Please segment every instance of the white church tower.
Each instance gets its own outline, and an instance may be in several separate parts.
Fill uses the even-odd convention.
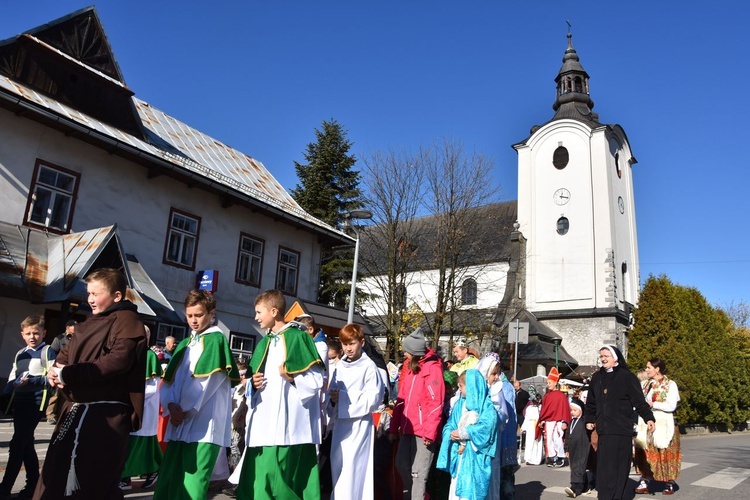
[[[596,365],[599,345],[617,344],[625,352],[632,308],[637,304],[639,289],[639,267],[632,171],[635,161],[625,132],[620,126],[600,123],[589,94],[589,76],[581,65],[568,32],[568,46],[563,58],[563,64],[556,78],[555,115],[548,123],[532,128],[530,137],[514,146],[518,154],[518,216],[519,230],[526,240],[524,290],[519,290],[527,310],[562,337],[565,348],[582,365]]]

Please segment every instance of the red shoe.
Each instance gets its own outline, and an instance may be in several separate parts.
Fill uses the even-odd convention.
[[[641,480],[638,486],[634,491],[637,494],[649,494],[648,482],[644,479],[641,479]]]

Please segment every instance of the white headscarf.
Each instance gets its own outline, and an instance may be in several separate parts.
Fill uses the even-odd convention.
[[[481,359],[475,368],[480,372],[486,380],[488,376],[494,369],[495,365],[497,365],[499,361],[499,357],[495,352],[491,352]]]
[[[612,355],[615,361],[615,364],[618,364],[620,359],[619,358],[618,354],[614,347],[610,345],[605,345],[600,348],[600,351],[605,349],[609,351]]]

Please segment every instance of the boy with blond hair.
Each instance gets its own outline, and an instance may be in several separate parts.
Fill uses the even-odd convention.
[[[14,432],[10,442],[8,461],[0,488],[0,499],[10,498],[11,490],[23,463],[26,473],[26,484],[18,498],[30,498],[39,476],[39,462],[34,446],[34,432],[44,411],[47,401],[48,382],[45,374],[55,358],[55,351],[44,343],[45,321],[43,316],[28,316],[21,324],[21,337],[27,345],[16,354],[4,394],[9,403],[1,409],[6,413],[13,407],[13,424]]]
[[[37,485],[33,498],[61,498],[74,495],[78,498],[123,498],[119,485],[121,471],[127,455],[127,446],[130,432],[141,428],[145,387],[143,377],[146,367],[147,341],[143,324],[138,318],[136,305],[126,299],[127,279],[118,269],[102,268],[94,271],[86,277],[88,302],[93,315],[83,323],[79,323],[69,343],[57,356],[54,364],[46,374],[50,384],[59,388],[66,396],[56,428],[51,438],[40,480]],[[106,453],[103,448],[102,436],[106,436]]]
[[[251,383],[248,388],[248,416],[246,436],[247,444],[237,492],[237,499],[284,498],[319,499],[320,493],[316,446],[321,444],[321,431],[319,397],[323,382],[324,367],[311,337],[294,322],[286,324],[283,319],[286,306],[284,294],[276,289],[262,292],[255,300],[256,321],[268,332],[256,348],[250,361]]]
[[[160,393],[163,415],[171,419],[164,440],[168,442],[160,471],[160,477],[153,498],[166,500],[206,498],[212,473],[220,452],[231,445],[231,388],[239,383],[239,373],[224,333],[213,324],[216,310],[216,299],[207,291],[191,290],[185,301],[185,314],[192,334],[178,345],[167,367]]]

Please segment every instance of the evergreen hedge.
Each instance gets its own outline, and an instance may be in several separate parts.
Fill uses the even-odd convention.
[[[638,307],[634,313],[635,324],[629,336],[628,366],[634,371],[644,368],[649,359],[656,357],[665,360],[669,377],[677,383],[681,398],[675,416],[677,424],[725,425],[730,429],[750,419],[750,358],[747,354],[750,350],[747,333],[736,329],[725,312],[710,305],[697,289],[673,284],[665,275],[649,277],[641,293]]]

